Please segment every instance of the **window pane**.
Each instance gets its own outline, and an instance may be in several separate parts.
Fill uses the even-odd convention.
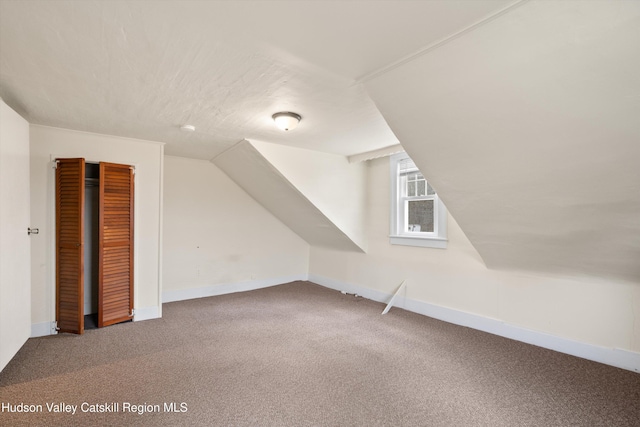
[[[417,182],[418,185],[417,190],[417,196],[424,196],[425,194],[425,185],[426,181],[422,180]]]
[[[427,183],[427,195],[435,195],[436,193],[431,186]]]
[[[434,232],[434,200],[423,200],[421,201],[408,201],[408,218],[407,231],[422,232]]]
[[[416,184],[415,182],[408,182],[407,187],[407,196],[411,197],[415,196]]]

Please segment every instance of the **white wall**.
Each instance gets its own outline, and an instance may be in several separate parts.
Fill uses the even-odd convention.
[[[161,209],[162,199],[163,147],[162,143],[31,125],[31,225],[40,228],[40,235],[32,241],[32,321],[35,335],[44,335],[49,324],[55,320],[55,245],[54,172],[52,158],[74,158],[83,157],[87,161],[102,161],[134,165],[135,171],[134,298],[135,320],[161,316]]]
[[[307,278],[309,251],[309,245],[253,199],[214,164],[207,161],[165,156],[164,187],[163,286],[164,301],[170,301],[242,290]]]
[[[0,370],[2,370],[29,337],[31,329],[30,276],[30,238],[27,234],[29,224],[29,124],[0,99]]]
[[[504,270],[525,270],[554,275],[588,275],[636,283],[640,281],[640,132],[638,97],[640,76],[640,1],[530,1],[466,33],[397,65],[366,83],[367,90],[403,146],[437,191],[489,268]]]
[[[242,140],[211,161],[246,192],[295,233],[311,245],[325,246],[336,249],[360,251],[364,250],[331,219],[319,209],[314,200],[306,195],[248,140]],[[324,179],[324,170],[315,170],[309,170],[312,179]]]
[[[640,367],[640,284],[597,280],[587,277],[554,277],[513,272],[488,270],[454,219],[449,217],[448,235],[449,241],[447,250],[389,245],[389,159],[379,159],[369,162],[368,179],[368,212],[367,231],[369,242],[368,254],[340,252],[318,247],[311,247],[310,279],[332,287],[348,286],[352,289],[386,301],[403,279],[407,279],[406,298],[411,301],[431,304],[434,311],[441,307],[475,315],[471,326],[500,333],[500,328],[515,327],[521,335],[530,330],[539,332],[538,338],[548,335],[563,338],[562,345],[572,342],[588,344],[591,350],[604,348],[626,350],[624,357],[631,358],[631,365]],[[481,324],[494,325],[484,329]]]
[[[361,248],[366,251],[366,237],[364,225],[365,209],[365,194],[362,190],[365,185],[365,173],[366,169],[363,163],[349,163],[347,158],[343,156],[251,140],[252,145],[275,166],[278,171],[285,177],[329,219],[344,233]]]

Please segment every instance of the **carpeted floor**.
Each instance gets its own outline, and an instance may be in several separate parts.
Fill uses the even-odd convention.
[[[165,304],[162,319],[111,326],[86,332],[84,336],[63,335],[30,339],[0,375],[0,426],[106,425],[193,426],[571,426],[640,426],[640,375],[432,319],[394,308],[385,317],[380,314],[385,305],[332,291],[305,281],[255,291]],[[77,414],[49,412],[49,406],[64,403]],[[42,412],[9,412],[8,407],[18,409],[22,403]],[[83,410],[114,410],[92,413]]]

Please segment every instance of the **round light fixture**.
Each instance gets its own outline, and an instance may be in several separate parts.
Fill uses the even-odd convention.
[[[297,126],[301,119],[301,115],[291,112],[279,112],[272,115],[272,117],[277,127],[285,131],[293,130]]]

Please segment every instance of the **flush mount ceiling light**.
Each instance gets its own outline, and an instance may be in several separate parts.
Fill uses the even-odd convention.
[[[185,132],[194,132],[195,130],[195,126],[187,124],[186,124],[182,126],[181,125],[180,129]]]
[[[301,119],[301,116],[295,113],[291,112],[279,112],[272,115],[272,117],[277,127],[285,131],[293,130],[297,126]]]

